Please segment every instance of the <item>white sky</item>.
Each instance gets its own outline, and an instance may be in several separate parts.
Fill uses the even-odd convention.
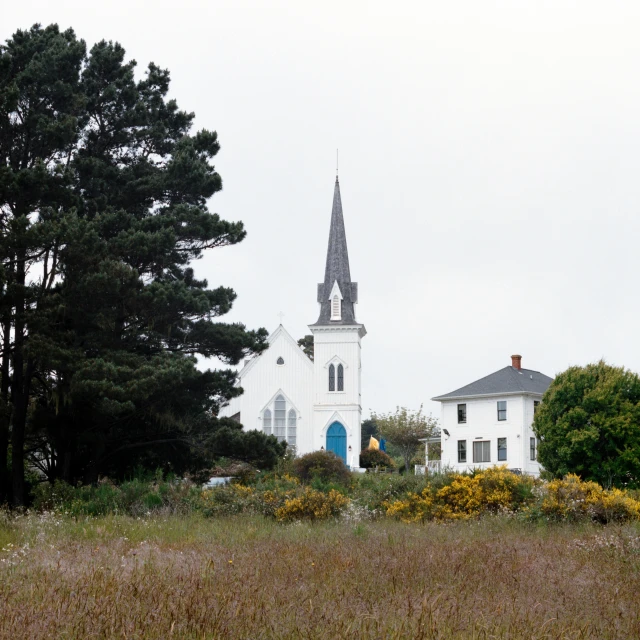
[[[211,210],[246,224],[249,237],[237,247],[216,250],[195,265],[198,276],[235,289],[239,296],[229,320],[274,330],[283,311],[285,327],[298,339],[317,318],[316,284],[323,279],[335,170],[335,149],[340,148],[340,180],[353,279],[359,282],[358,318],[369,330],[363,342],[363,409],[384,412],[402,405],[439,413],[439,404],[429,400],[510,364],[511,353],[522,353],[524,366],[553,375],[571,365],[601,359],[640,371],[638,275],[640,271],[638,202],[640,194],[640,3],[575,1],[429,2],[328,1],[228,2],[111,0],[103,3],[25,1],[2,6],[0,40],[36,22],[71,27],[90,45],[101,39],[118,40],[143,69],[150,60],[172,71],[172,95],[183,109],[196,112],[196,128],[217,129],[223,147],[216,162],[225,188],[211,200]]]

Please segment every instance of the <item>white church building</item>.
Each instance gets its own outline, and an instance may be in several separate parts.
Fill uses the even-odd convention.
[[[317,321],[309,326],[314,342],[314,359],[310,359],[281,324],[269,337],[267,350],[248,361],[238,375],[244,393],[221,410],[219,415],[237,419],[246,430],[258,429],[288,443],[300,455],[322,449],[333,451],[351,467],[359,467],[361,408],[361,340],[366,334],[365,326],[356,321],[355,306],[358,300],[358,286],[351,280],[339,182],[336,177],[324,280],[318,287],[317,300],[321,308]]]

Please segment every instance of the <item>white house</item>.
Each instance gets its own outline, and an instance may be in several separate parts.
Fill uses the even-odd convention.
[[[281,324],[270,336],[268,350],[248,361],[239,373],[239,383],[245,392],[221,410],[220,415],[235,418],[247,429],[257,429],[273,435],[295,448],[299,455],[323,448],[335,452],[350,466],[357,467],[359,462],[361,413],[361,340],[366,334],[365,326],[356,321],[355,306],[358,300],[358,286],[351,279],[339,183],[336,177],[324,281],[317,286],[317,300],[321,308],[317,323],[309,326],[314,338],[314,360],[309,358]]]
[[[510,469],[516,469],[526,474],[539,475],[541,467],[537,461],[537,440],[531,428],[535,410],[553,379],[537,371],[521,368],[521,355],[513,355],[511,365],[456,390],[432,399],[442,403],[441,418],[441,443],[442,449],[441,464],[457,471],[462,471],[496,465],[506,465]]]

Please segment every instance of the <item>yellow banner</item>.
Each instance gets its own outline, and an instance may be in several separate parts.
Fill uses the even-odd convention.
[[[379,441],[371,435],[370,439],[370,443],[368,448],[371,449],[379,450]]]

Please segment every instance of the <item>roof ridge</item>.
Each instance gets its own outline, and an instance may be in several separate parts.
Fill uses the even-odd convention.
[[[460,398],[478,396],[520,393],[528,394],[532,393],[542,395],[546,390],[553,379],[537,371],[525,369],[517,369],[510,364],[485,376],[445,394],[434,396],[434,400],[444,400],[450,398]]]

